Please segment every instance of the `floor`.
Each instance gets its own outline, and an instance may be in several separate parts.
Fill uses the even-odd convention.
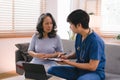
[[[25,79],[24,76],[17,76],[13,77],[2,79],[0,80],[35,80],[33,79]],[[53,76],[52,78],[48,79],[49,80],[66,80],[64,79]]]
[[[0,80],[33,80],[31,79],[25,79],[24,76],[22,76],[18,75],[15,71],[8,71],[10,72],[2,73],[0,75]],[[50,80],[66,80],[58,77],[57,77],[54,76],[49,79]]]
[[[3,79],[12,77],[17,76],[18,76],[18,75],[14,69],[13,71],[11,71],[3,73],[0,74],[0,80]]]

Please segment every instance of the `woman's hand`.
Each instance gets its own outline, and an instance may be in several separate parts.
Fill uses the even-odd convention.
[[[40,54],[34,52],[34,51],[30,51],[28,52],[30,56],[40,58],[42,59],[46,58],[46,55],[42,53]]]
[[[42,53],[35,53],[34,51],[30,51],[28,52],[30,56],[31,55],[32,57],[43,58],[41,59],[49,58],[53,58],[57,57],[65,59],[68,58],[64,56],[65,54],[60,52],[56,52],[52,54]]]
[[[32,51],[28,51],[28,54],[33,57],[36,57],[38,55],[36,53]]]

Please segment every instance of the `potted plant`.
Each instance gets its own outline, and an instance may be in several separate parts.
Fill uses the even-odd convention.
[[[71,30],[68,31],[69,39],[70,40],[75,40],[76,34],[75,36],[75,32],[74,34]]]
[[[120,34],[118,34],[116,38],[118,40],[120,40]]]

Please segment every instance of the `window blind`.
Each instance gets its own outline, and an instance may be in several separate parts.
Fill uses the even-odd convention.
[[[12,30],[12,1],[10,0],[0,0],[0,30]]]
[[[11,30],[15,31],[19,30],[22,31],[31,30],[35,30],[36,28],[37,21],[39,16],[40,16],[41,10],[42,9],[41,6],[42,3],[41,0],[0,0],[0,30]]]

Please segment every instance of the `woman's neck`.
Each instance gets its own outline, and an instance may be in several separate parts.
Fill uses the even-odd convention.
[[[48,38],[48,34],[47,33],[43,33],[43,37],[46,38]]]

